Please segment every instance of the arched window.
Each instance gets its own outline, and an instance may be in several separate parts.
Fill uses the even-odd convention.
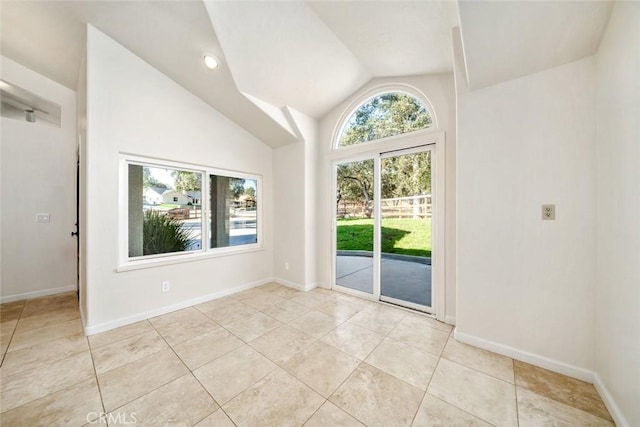
[[[424,102],[412,95],[401,92],[388,92],[371,97],[356,109],[346,122],[339,137],[337,147],[343,147],[368,142],[391,136],[398,135],[431,127],[433,118]]]

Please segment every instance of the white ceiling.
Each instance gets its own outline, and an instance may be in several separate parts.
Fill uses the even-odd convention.
[[[598,47],[612,8],[613,1],[460,1],[458,5],[460,18],[460,23],[470,87],[476,89],[537,72],[574,61],[594,54]]]
[[[11,1],[1,0],[1,54],[74,90],[85,43],[85,23],[92,24],[267,144],[277,147],[297,140],[283,107],[290,107],[315,117],[320,117],[372,78],[452,72],[451,28],[460,25],[470,85],[474,89],[536,72],[588,56],[596,52],[611,9],[611,1],[456,1],[448,0],[386,1],[246,1],[192,0],[170,1]],[[203,53],[213,53],[223,60],[221,69],[215,72],[207,71],[202,64]]]

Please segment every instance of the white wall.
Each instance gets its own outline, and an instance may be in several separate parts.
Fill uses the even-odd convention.
[[[2,234],[2,247],[0,301],[6,301],[76,289],[76,241],[70,234],[74,229],[75,215],[76,127],[76,96],[74,92],[6,58],[1,57],[1,78],[61,106],[62,115],[60,128],[47,125],[5,118],[1,118]],[[35,213],[50,213],[50,223],[35,223]]]
[[[87,224],[86,231],[87,255],[88,307],[86,322],[90,333],[191,303],[196,299],[271,278],[273,258],[271,225],[273,207],[272,150],[212,108],[93,27],[88,27],[87,78],[87,123],[88,137],[85,158],[87,174]],[[198,164],[262,175],[264,198],[260,207],[263,214],[264,250],[254,252],[119,273],[115,271],[118,263],[118,232],[119,152]],[[161,293],[161,280],[171,281],[171,292]]]
[[[318,229],[317,241],[318,277],[319,282],[328,287],[335,279],[330,277],[332,259],[331,248],[332,240],[331,225],[334,209],[334,191],[331,187],[332,165],[329,159],[334,131],[342,115],[359,96],[377,86],[395,83],[410,85],[424,93],[432,105],[437,117],[438,128],[445,132],[446,143],[445,188],[445,247],[446,254],[445,279],[445,316],[447,321],[455,322],[456,312],[456,301],[455,236],[456,232],[455,217],[456,206],[455,193],[456,146],[455,101],[454,79],[452,74],[439,74],[397,78],[378,78],[371,81],[337,106],[322,118],[319,124],[319,132],[316,156],[317,174],[317,217],[316,222]]]
[[[640,297],[640,79],[640,2],[616,2],[606,32],[596,56],[597,96],[598,174],[597,178],[598,196],[596,335],[596,371],[602,383],[618,406],[619,413],[626,421],[616,417],[618,425],[639,426],[640,420]]]
[[[299,142],[287,145],[274,150],[274,195],[275,199],[274,214],[274,276],[283,282],[301,289],[307,290],[317,285],[316,237],[319,229],[316,221],[317,177],[317,120],[286,106],[286,117],[298,136]],[[290,268],[285,268],[285,262]]]
[[[456,337],[521,359],[588,379],[594,365],[595,287],[596,265],[596,164],[594,62],[589,58],[549,70],[475,91],[458,90],[457,237],[458,309]],[[556,220],[542,222],[541,204],[556,204]]]

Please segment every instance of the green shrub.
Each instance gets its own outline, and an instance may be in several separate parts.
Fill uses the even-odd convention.
[[[146,255],[186,251],[190,237],[190,232],[184,229],[183,224],[179,221],[157,211],[149,210],[144,212],[143,233],[143,254]]]

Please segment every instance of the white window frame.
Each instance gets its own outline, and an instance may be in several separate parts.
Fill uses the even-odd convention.
[[[196,261],[211,258],[241,254],[264,250],[263,241],[263,203],[262,190],[263,182],[262,175],[217,168],[209,166],[193,164],[122,153],[119,157],[119,235],[120,239],[118,265],[115,271],[122,272],[173,264]],[[129,257],[129,236],[128,232],[129,210],[128,197],[129,183],[128,168],[129,164],[144,166],[174,169],[202,174],[203,180],[201,188],[202,230],[202,238],[201,249],[196,250]],[[215,248],[210,248],[211,231],[209,221],[210,200],[209,181],[210,175],[256,180],[257,217],[256,221],[257,243]]]

